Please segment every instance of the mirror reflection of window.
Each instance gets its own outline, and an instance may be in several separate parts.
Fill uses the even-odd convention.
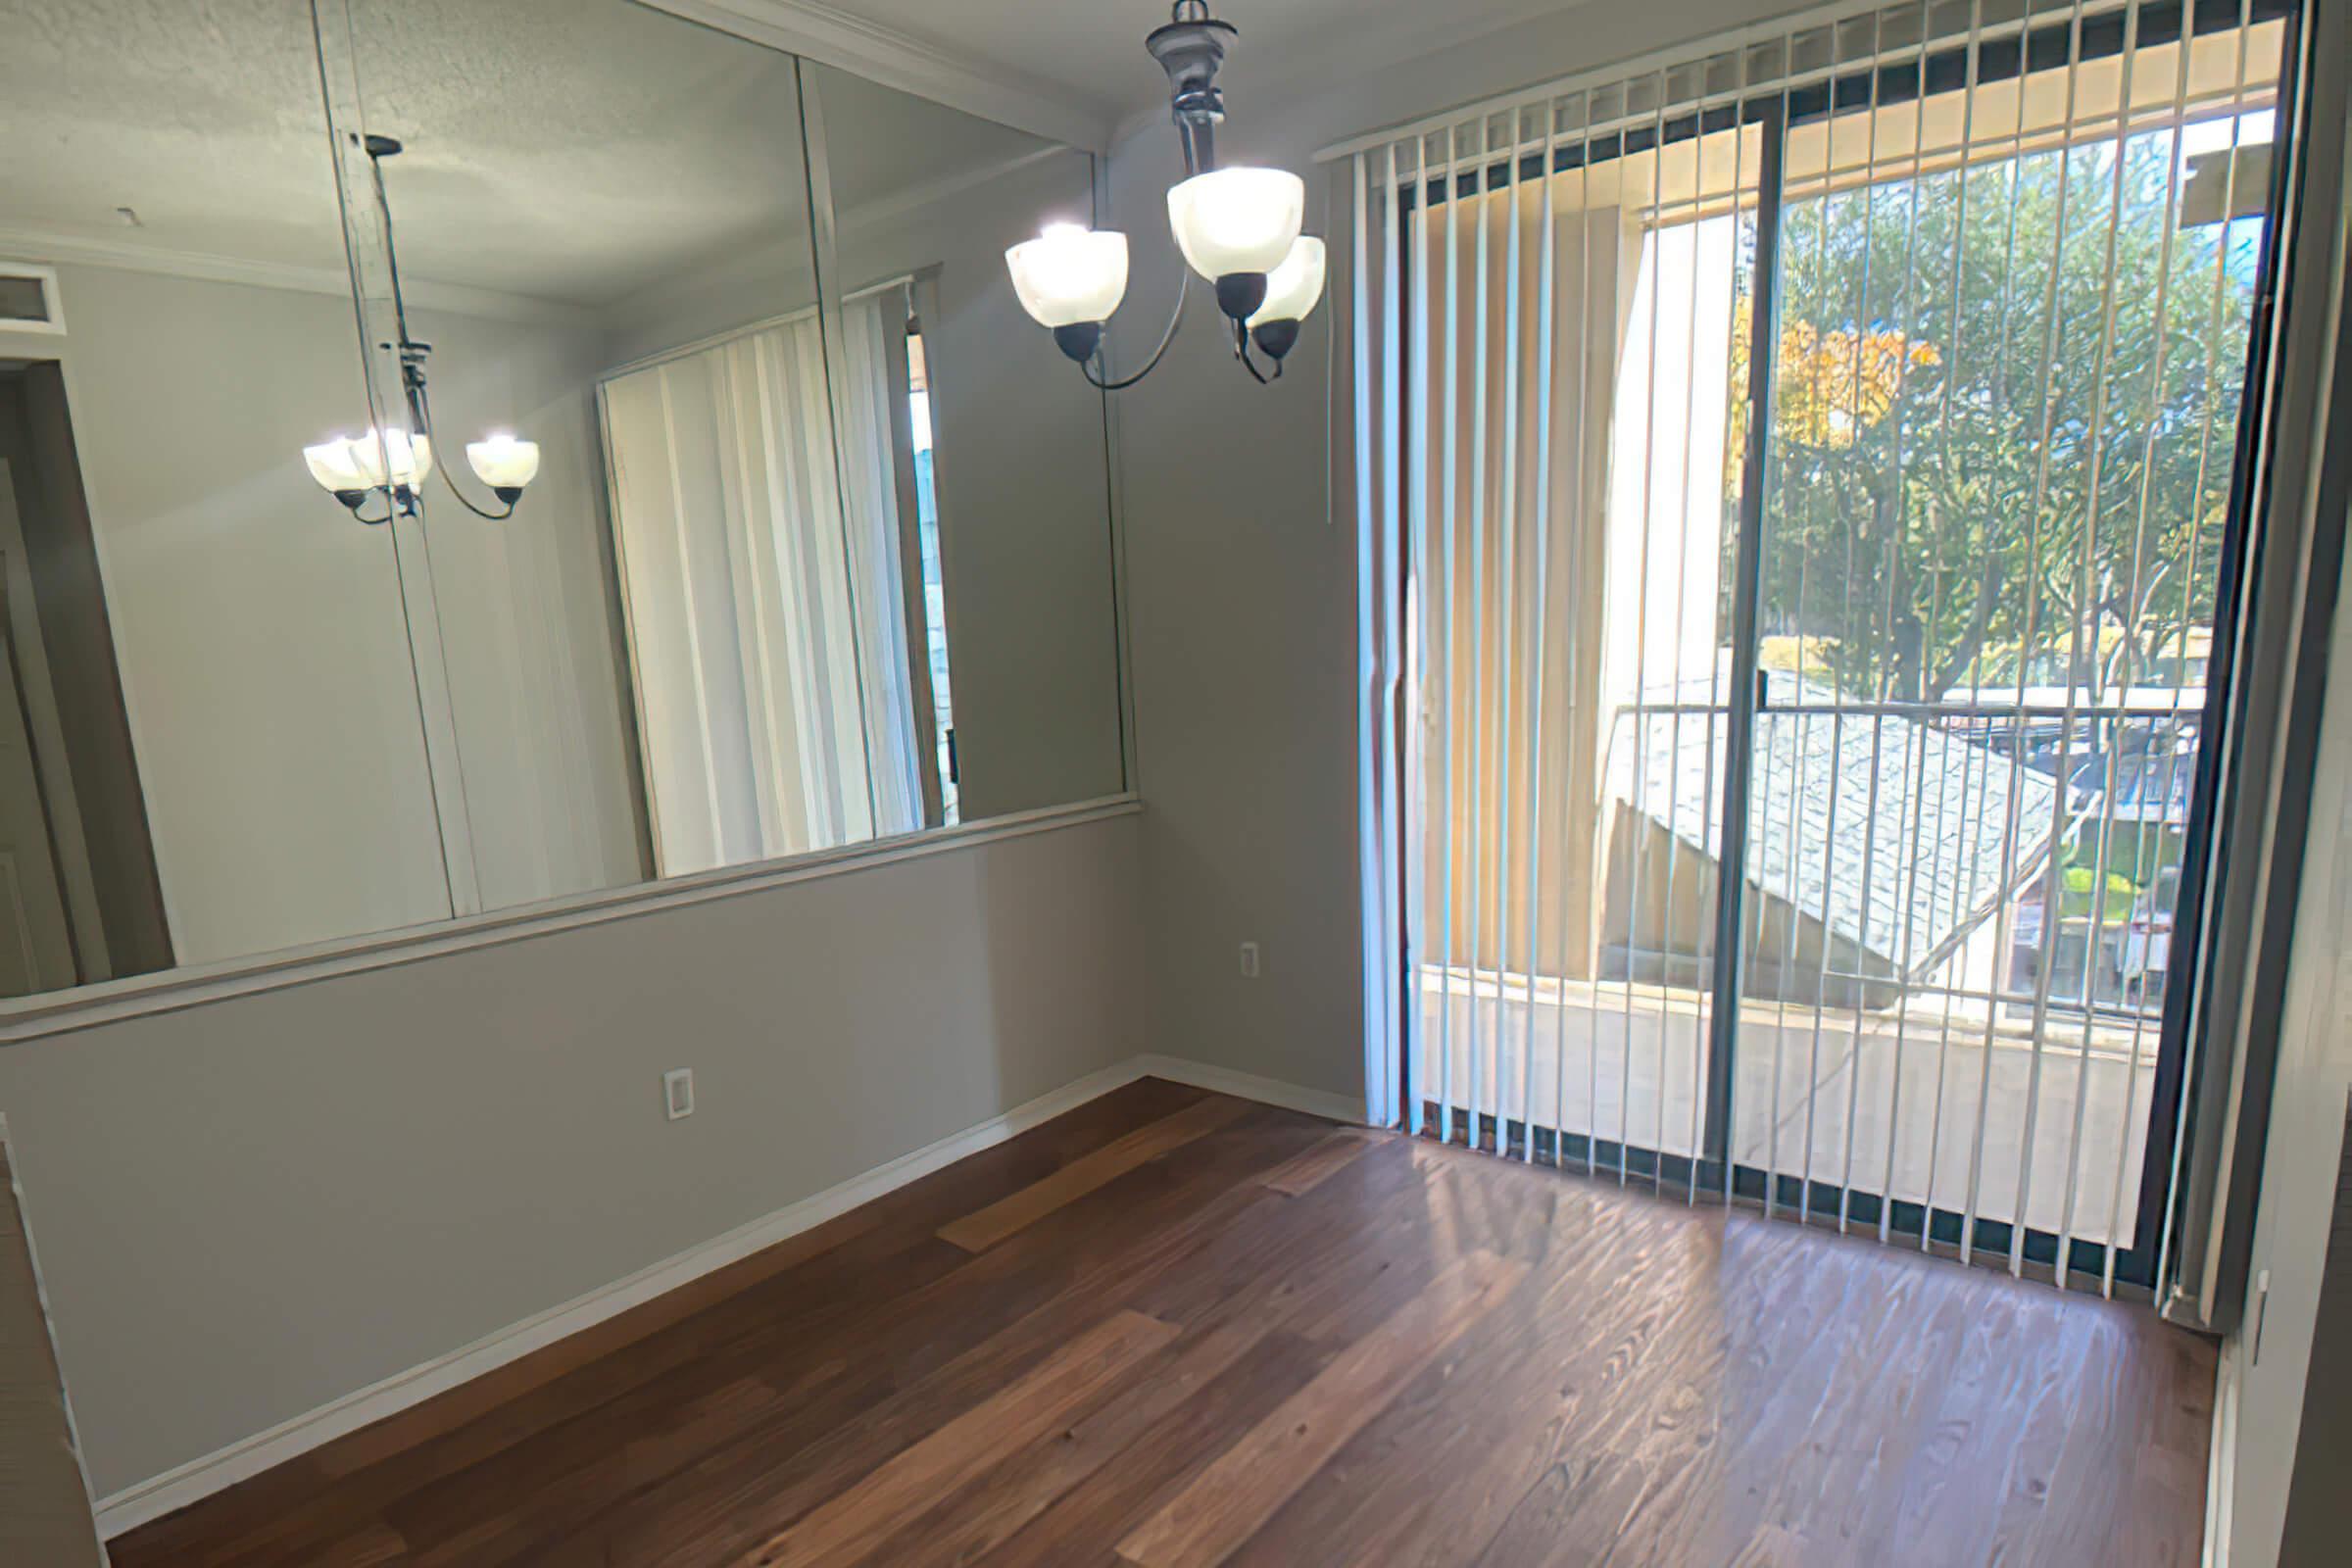
[[[937,754],[936,734],[953,735],[945,762],[933,756],[943,816],[951,782],[958,820],[968,822],[1114,794],[1125,785],[1102,398],[1036,328],[1005,282],[1004,252],[1053,220],[1093,220],[1095,162],[1088,154],[808,62],[804,84],[820,122],[837,220],[837,275],[855,388],[859,302],[903,282],[923,367],[932,499],[912,498],[917,547],[904,568],[908,595],[909,677],[945,662],[946,681],[932,678],[925,752]]]
[[[909,443],[915,477],[923,642],[930,681],[937,773],[940,780],[942,821],[952,825],[959,821],[956,780],[954,712],[946,622],[946,596],[940,559],[939,516],[926,357],[919,328],[910,321],[907,336]]]

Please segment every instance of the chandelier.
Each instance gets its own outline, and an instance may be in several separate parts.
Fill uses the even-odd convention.
[[[1140,370],[1121,380],[1102,379],[1100,353],[1105,321],[1125,296],[1129,260],[1127,235],[1061,222],[1005,252],[1013,288],[1027,314],[1053,331],[1055,343],[1096,386],[1114,391],[1135,384],[1156,368],[1181,322],[1192,272],[1212,284],[1218,308],[1230,324],[1235,359],[1261,384],[1275,378],[1323,290],[1326,257],[1322,239],[1301,236],[1305,186],[1298,175],[1275,169],[1216,167],[1214,129],[1223,119],[1223,98],[1214,80],[1236,27],[1211,16],[1205,0],[1176,0],[1170,22],[1148,34],[1145,45],[1168,75],[1187,177],[1167,192],[1170,226],[1186,263],[1174,314],[1155,350]],[[1271,374],[1260,369],[1250,355],[1252,346],[1272,364]]]
[[[390,137],[370,134],[364,138],[383,223],[398,342],[381,345],[398,351],[409,420],[407,428],[370,429],[361,437],[336,436],[302,450],[310,474],[364,523],[382,524],[395,514],[416,515],[421,487],[435,470],[425,364],[431,345],[413,338],[406,315],[381,162],[402,152],[404,144]],[[537,444],[505,432],[494,432],[465,447],[468,466],[505,510],[494,512],[473,503],[444,468],[443,483],[466,510],[494,522],[512,516],[524,488],[537,475],[540,460]],[[381,515],[369,515],[362,510],[378,491],[387,499]]]

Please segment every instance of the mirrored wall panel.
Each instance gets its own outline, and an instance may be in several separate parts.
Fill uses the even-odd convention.
[[[874,553],[903,561],[909,681],[918,722],[912,751],[942,754],[946,799],[967,821],[1117,792],[1122,786],[1119,692],[1102,399],[1022,310],[1007,280],[1004,252],[1054,220],[1093,223],[1093,158],[811,63],[805,77],[830,173],[838,264],[826,283],[841,290],[845,462],[853,517]]]
[[[448,918],[452,915],[394,541],[385,528],[355,525],[306,472],[301,448],[331,430],[366,431],[370,419],[310,8],[303,0],[250,0],[211,7],[97,0],[71,8],[0,7],[0,272],[38,283],[13,292],[0,334],[0,553],[5,558],[5,684],[0,694],[0,991],[13,997]]]
[[[0,7],[0,999],[237,960],[1096,799],[1125,787],[1104,407],[1017,306],[1001,257],[1047,220],[1092,218],[1093,157],[628,0],[251,0],[193,9],[151,0],[98,0],[68,13]]]
[[[490,910],[870,837],[870,820],[814,838],[713,833],[695,855],[670,855],[661,828],[678,781],[661,763],[680,743],[680,690],[713,715],[695,747],[713,766],[699,779],[732,828],[734,774],[756,760],[744,686],[714,655],[736,645],[743,609],[775,599],[777,563],[842,530],[821,355],[813,325],[816,272],[796,59],[624,0],[349,0],[348,26],[322,29],[329,65],[347,43],[362,125],[364,190],[388,221],[374,234],[353,225],[363,283],[402,347],[383,369],[400,384],[394,416],[428,433],[435,466],[393,529],[416,535],[430,568],[418,586],[436,615],[457,776],[441,779],[460,903]],[[614,367],[798,308],[811,318],[804,348],[761,364],[775,396],[757,406],[727,396],[723,376],[675,376],[617,427],[600,422],[600,398]],[[808,626],[816,650],[853,634],[846,607],[815,598],[784,609],[845,615]],[[796,478],[756,520],[746,507],[770,468]],[[657,468],[645,431],[673,433],[680,461]],[[666,503],[658,531],[643,510],[655,492]],[[857,738],[856,687],[839,694]]]

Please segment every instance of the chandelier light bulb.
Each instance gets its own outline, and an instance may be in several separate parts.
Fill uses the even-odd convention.
[[[517,494],[536,477],[541,463],[538,444],[503,432],[494,432],[483,440],[466,446],[466,461],[477,478],[507,500],[511,500],[510,491]]]
[[[1246,323],[1257,348],[1275,362],[1277,369],[1296,344],[1302,319],[1313,310],[1323,291],[1326,266],[1325,244],[1320,238],[1301,236],[1282,262],[1267,277],[1265,299]]]
[[[1287,256],[1298,239],[1303,220],[1304,186],[1300,177],[1286,171],[1250,168],[1226,168],[1196,175],[1169,189],[1168,204],[1172,231],[1186,259],[1197,273],[1212,281],[1236,274],[1271,272]]]
[[[353,459],[370,488],[390,487],[415,491],[432,471],[432,456],[428,437],[397,428],[383,430],[373,428],[348,445]]]
[[[364,493],[374,486],[355,454],[353,438],[336,434],[323,442],[303,448],[304,460],[311,475],[323,489],[340,497]]]
[[[1028,315],[1048,328],[1105,320],[1122,301],[1128,278],[1129,255],[1126,235],[1115,231],[1091,231],[1075,224],[1061,223],[1047,226],[1039,237],[1013,246],[1004,255],[1016,295]]]
[[[1314,308],[1323,293],[1326,270],[1326,250],[1324,241],[1311,235],[1298,238],[1283,261],[1268,274],[1266,299],[1247,321],[1252,329],[1271,322],[1302,320]]]

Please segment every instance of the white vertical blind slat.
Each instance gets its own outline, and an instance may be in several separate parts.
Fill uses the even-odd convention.
[[[1550,630],[1551,445],[1555,270],[1555,174],[1558,135],[1556,104],[1544,103],[1539,205],[1540,242],[1537,270],[1536,379],[1533,525],[1536,562],[1528,723],[1530,827],[1526,859],[1525,921],[1529,959],[1526,980],[1526,1025],[1521,1056],[1521,1109],[1524,1126],[1523,1158],[1535,1158],[1537,1115],[1533,1102],[1538,970],[1541,962],[1542,853],[1547,793],[1544,788],[1546,639]],[[1564,1039],[1566,999],[1555,991],[1555,1041]],[[1555,1128],[1552,1157],[1558,1156],[1556,1110],[1561,1082],[1555,1071]]]

